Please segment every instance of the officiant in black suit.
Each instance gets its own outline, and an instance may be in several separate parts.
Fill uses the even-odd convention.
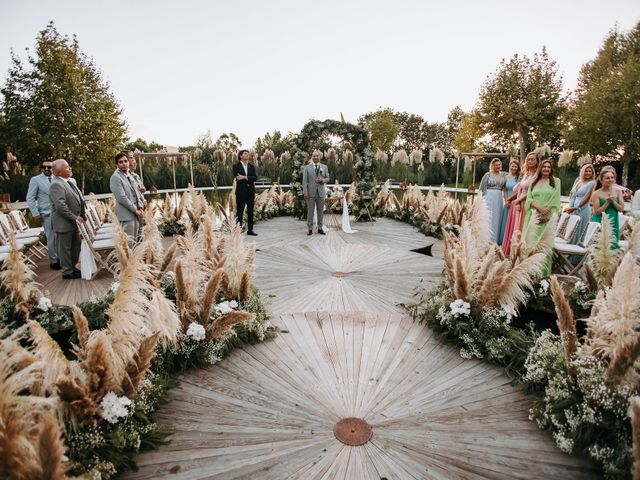
[[[238,154],[239,162],[233,165],[233,174],[236,181],[236,218],[238,223],[242,226],[245,207],[247,208],[247,235],[258,236],[253,230],[254,213],[255,182],[257,178],[256,170],[254,165],[249,163],[250,154],[248,150],[240,150]]]

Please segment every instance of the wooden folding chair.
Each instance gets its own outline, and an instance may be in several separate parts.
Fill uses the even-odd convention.
[[[576,215],[572,215],[562,214],[567,216],[561,229],[557,230],[557,234],[554,239],[554,243],[563,244],[570,243],[580,225],[581,221],[580,216]]]
[[[583,238],[577,245],[566,243],[554,243],[554,252],[556,256],[561,264],[561,269],[565,270],[570,275],[575,275],[581,269],[588,258],[589,249],[595,238],[596,233],[600,230],[601,224],[597,222],[589,222]],[[581,257],[579,263],[575,265],[570,261],[573,256]]]
[[[115,275],[115,262],[109,260],[109,255],[115,248],[115,242],[113,238],[105,239],[99,239],[93,240],[90,235],[84,222],[83,223],[77,222],[81,238],[87,245],[95,260],[97,269],[92,275],[91,279],[95,278],[100,271],[104,269]]]

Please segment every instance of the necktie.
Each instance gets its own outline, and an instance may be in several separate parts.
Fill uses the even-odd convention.
[[[319,165],[316,164],[315,167],[315,171],[316,177],[319,173]]]
[[[48,177],[48,182],[51,183],[51,177]]]
[[[137,191],[133,181],[132,176],[128,175],[127,176],[129,183],[135,195],[136,201],[136,208],[138,209],[140,208]]]
[[[81,216],[85,217],[84,216],[85,209],[85,205],[83,197],[76,184],[70,181],[67,181],[71,188],[73,190],[80,202],[81,210]]]

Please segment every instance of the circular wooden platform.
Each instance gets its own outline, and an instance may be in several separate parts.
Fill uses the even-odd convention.
[[[236,351],[217,366],[187,373],[158,414],[160,421],[174,431],[170,444],[138,457],[140,470],[125,478],[220,479],[342,479],[571,478],[593,478],[591,464],[560,452],[549,437],[527,418],[531,399],[512,386],[501,371],[482,362],[462,359],[456,350],[437,341],[429,330],[403,314],[397,303],[411,297],[411,291],[423,283],[439,282],[441,260],[409,252],[425,244],[425,237],[403,224],[386,219],[363,227],[354,236],[332,231],[328,235],[307,237],[305,224],[286,217],[258,224],[257,282],[276,313],[272,321],[284,331],[274,340]],[[346,417],[356,417],[370,424],[373,434],[369,441],[359,446],[347,446],[334,436],[334,425]]]

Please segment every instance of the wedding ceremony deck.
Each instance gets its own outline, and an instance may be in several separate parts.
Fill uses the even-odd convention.
[[[280,217],[256,224],[256,241],[255,282],[271,309],[272,323],[281,330],[275,339],[238,350],[212,368],[196,369],[180,377],[180,385],[169,393],[169,402],[158,411],[159,422],[172,433],[168,444],[138,457],[139,470],[123,476],[130,479],[242,479],[321,479],[596,478],[596,469],[586,460],[560,452],[549,435],[528,419],[531,400],[501,370],[481,361],[462,359],[457,350],[438,340],[428,328],[412,320],[401,305],[416,300],[415,294],[436,286],[442,278],[442,242],[425,236],[409,225],[383,218],[373,223],[353,224],[354,235],[333,230],[324,235],[306,236],[306,224],[290,217]],[[109,288],[113,279],[104,272],[92,282],[59,280],[59,274],[40,267],[38,279],[56,303],[75,304]],[[415,252],[432,244],[431,256]]]

